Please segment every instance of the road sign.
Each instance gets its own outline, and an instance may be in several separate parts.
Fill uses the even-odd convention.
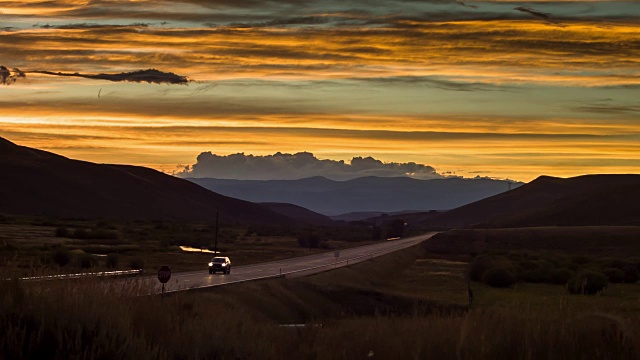
[[[169,267],[165,265],[166,266],[162,266],[158,271],[158,279],[162,284],[166,283],[170,280],[171,276],[171,271]]]

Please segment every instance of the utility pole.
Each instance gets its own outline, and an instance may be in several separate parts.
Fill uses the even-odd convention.
[[[214,252],[214,256],[217,256],[217,244],[218,240],[219,224],[219,213],[217,210],[216,214],[216,218],[215,233]]]

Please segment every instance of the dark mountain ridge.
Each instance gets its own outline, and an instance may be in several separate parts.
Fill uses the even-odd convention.
[[[9,214],[77,218],[106,218],[152,220],[211,221],[219,210],[221,218],[244,222],[290,223],[294,221],[257,204],[224,196],[205,189],[193,183],[148,168],[125,165],[99,164],[71,159],[48,152],[17,145],[5,139],[0,139],[0,212]]]

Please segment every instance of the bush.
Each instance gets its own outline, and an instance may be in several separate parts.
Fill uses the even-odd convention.
[[[55,236],[58,237],[67,237],[70,235],[70,231],[65,227],[57,227],[55,231]]]
[[[144,261],[140,258],[134,258],[129,261],[129,267],[133,270],[139,270],[144,268]]]
[[[555,269],[544,266],[540,266],[533,270],[524,271],[520,277],[524,280],[528,282],[535,283],[543,283],[550,282],[551,277],[552,273]]]
[[[549,281],[550,283],[557,284],[567,284],[574,276],[575,278],[575,273],[569,269],[567,268],[561,268],[553,271],[550,276]]]
[[[485,271],[482,277],[482,282],[488,285],[493,287],[504,288],[512,286],[516,282],[516,278],[514,274],[512,269],[505,267],[494,267]]]
[[[299,236],[298,235],[297,241],[299,246],[303,247],[318,248],[320,244],[320,239],[317,235],[306,233],[308,234],[303,234]]]
[[[633,284],[637,283],[640,279],[640,273],[635,267],[631,266],[625,269],[625,282]]]
[[[69,263],[71,259],[71,255],[69,251],[66,249],[61,248],[56,250],[52,253],[52,257],[53,261],[61,267],[63,267]]]
[[[118,239],[118,233],[117,231],[101,228],[94,228],[87,234],[88,238],[93,239]]]
[[[83,229],[76,229],[73,234],[73,238],[76,239],[88,239],[89,237],[89,233],[87,230]]]
[[[598,293],[603,291],[608,285],[608,281],[607,277],[603,274],[599,272],[593,271],[583,271],[574,278],[568,282],[567,287],[570,293],[577,294],[585,294],[590,295]]]
[[[482,281],[482,279],[484,272],[491,268],[497,267],[501,267],[509,269],[513,274],[514,268],[513,263],[509,259],[502,256],[484,255],[476,258],[470,263],[469,276],[472,280],[477,281]]]
[[[78,255],[77,260],[77,265],[82,269],[88,269],[93,267],[97,264],[97,260],[95,256],[90,254],[85,253],[83,254]]]
[[[106,266],[109,268],[116,268],[118,264],[119,260],[119,255],[116,253],[111,253],[107,255],[106,260]]]
[[[625,282],[625,274],[621,269],[617,268],[605,268],[603,271],[604,275],[606,275],[609,281],[613,283],[621,283]]]

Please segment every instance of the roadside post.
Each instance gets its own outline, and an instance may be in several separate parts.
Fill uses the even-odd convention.
[[[171,271],[169,267],[165,265],[162,265],[158,271],[158,279],[162,284],[162,297],[164,297],[165,289],[165,283],[166,283],[170,280],[171,276]]]
[[[335,261],[334,268],[337,267],[338,257],[339,259],[340,254],[339,250],[334,252]]]

